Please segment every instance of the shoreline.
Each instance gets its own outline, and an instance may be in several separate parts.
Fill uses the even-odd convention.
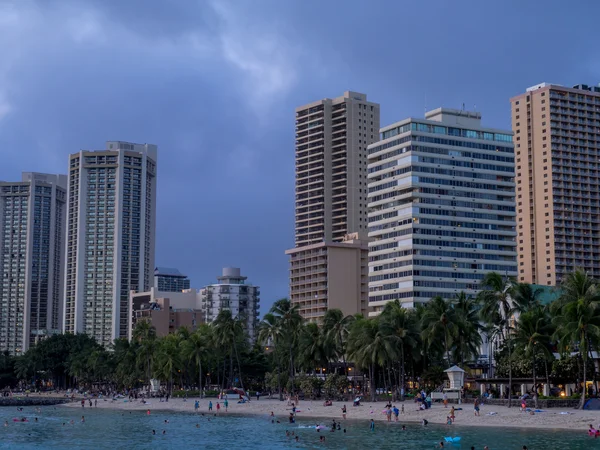
[[[590,423],[596,428],[600,419],[600,411],[550,409],[533,415],[528,412],[520,412],[518,405],[510,408],[504,406],[482,405],[480,416],[474,416],[472,404],[454,405],[464,409],[456,411],[455,425],[459,426],[557,430],[587,431]],[[172,399],[168,402],[160,402],[152,398],[148,404],[142,404],[139,400],[130,402],[123,399],[115,401],[99,399],[97,407],[91,407],[86,403],[85,408],[81,408],[80,400],[70,403],[66,403],[58,406],[86,410],[100,409],[127,412],[165,411],[201,415],[216,414],[220,417],[229,415],[239,417],[263,416],[269,418],[271,410],[282,425],[287,425],[291,408],[287,403],[274,399],[263,399],[244,404],[238,404],[233,400],[229,402],[229,411],[225,412],[223,406],[218,414],[216,408],[217,401],[222,405],[224,401],[211,398],[188,398],[186,402],[181,399]],[[417,411],[414,402],[394,403],[400,409],[404,404],[405,414],[400,414],[396,423],[392,414],[391,422],[387,422],[386,417],[382,412],[385,406],[384,402],[364,402],[358,407],[353,407],[351,402],[346,403],[348,414],[343,420],[341,409],[343,402],[334,402],[333,406],[323,407],[322,402],[306,400],[299,402],[296,416],[298,420],[313,420],[317,423],[328,423],[334,419],[339,422],[365,423],[373,419],[378,425],[400,426],[404,424],[420,424],[424,418],[431,424],[446,425],[446,418],[450,413],[450,407],[445,408],[440,404],[434,404],[430,410]],[[198,412],[193,411],[196,399],[201,403]],[[209,400],[213,402],[213,412],[208,411]],[[488,415],[491,411],[497,414]],[[569,414],[559,414],[566,411]]]

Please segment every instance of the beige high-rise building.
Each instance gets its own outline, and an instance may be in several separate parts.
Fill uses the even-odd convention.
[[[366,315],[368,311],[368,244],[366,240],[357,240],[358,234],[346,236],[346,241],[338,243],[331,242],[327,243],[323,242],[298,248],[291,249],[285,252],[291,257],[290,282],[290,298],[292,302],[299,305],[301,316],[310,321],[316,321],[322,317],[328,309],[339,309],[346,315],[353,315],[359,313]]]
[[[517,232],[519,281],[547,285],[556,285],[567,274],[577,268],[582,268],[595,277],[600,277],[600,154],[600,87],[590,87],[581,84],[570,88],[552,84],[543,83],[526,89],[526,92],[511,99],[512,121],[516,158],[516,174]]]
[[[287,251],[291,258],[290,287],[290,298],[292,302],[300,304],[302,313],[307,319],[316,320],[330,308],[339,308],[350,314],[362,312],[367,303],[366,280],[368,275],[367,258],[367,146],[379,139],[380,105],[368,101],[365,94],[347,91],[344,95],[333,99],[324,99],[296,108],[296,151],[295,248]],[[352,260],[356,270],[337,270],[345,262],[337,261],[342,253]],[[334,287],[346,282],[345,289],[339,290]],[[315,258],[320,261],[315,268]]]

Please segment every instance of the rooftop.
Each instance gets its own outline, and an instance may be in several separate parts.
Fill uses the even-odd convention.
[[[186,278],[187,276],[181,273],[178,269],[174,268],[160,267],[156,267],[154,271],[154,275],[157,276],[170,276],[177,277]]]

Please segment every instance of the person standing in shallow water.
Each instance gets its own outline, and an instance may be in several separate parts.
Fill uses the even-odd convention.
[[[374,431],[375,429],[375,424],[374,419],[371,419],[370,426],[370,431]]]
[[[213,406],[212,401],[209,401],[208,410],[211,411],[213,410]]]

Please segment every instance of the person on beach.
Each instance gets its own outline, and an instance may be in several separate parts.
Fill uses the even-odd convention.
[[[386,417],[388,422],[392,422],[391,421],[392,410],[391,407],[386,410]]]
[[[218,401],[216,404],[217,413],[221,412],[220,411],[220,404]]]
[[[82,398],[81,403],[82,408],[86,407],[85,406],[85,400],[83,399]]]
[[[345,421],[347,412],[346,408],[346,405],[343,405],[342,409],[341,407],[343,419],[344,419]]]
[[[479,397],[477,397],[474,402],[474,415],[476,416],[480,416],[480,402]]]
[[[228,410],[228,404],[229,404],[227,399],[225,399],[224,404],[224,406],[227,413]]]
[[[199,408],[199,401],[196,400],[194,404],[194,408],[195,412],[197,412]]]
[[[98,401],[99,400],[95,399],[94,404],[95,407],[97,407]]]
[[[395,405],[393,408],[393,413],[395,417],[395,421],[398,422],[399,410]]]
[[[450,412],[450,417],[454,423],[455,420],[455,410],[454,406],[452,406]]]
[[[370,426],[370,431],[374,431],[375,429],[375,424],[374,419],[371,419]]]
[[[401,407],[401,414],[404,415],[405,413],[404,404],[402,404]]]
[[[208,410],[211,411],[212,411],[213,406],[212,401],[209,401],[209,403]]]
[[[444,393],[443,396],[443,403],[445,408],[447,408],[448,402],[448,397],[446,393]]]

